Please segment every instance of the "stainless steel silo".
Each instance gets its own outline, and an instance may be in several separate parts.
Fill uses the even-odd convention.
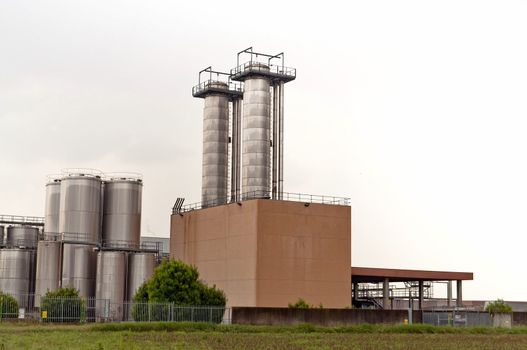
[[[138,249],[140,242],[141,219],[142,189],[143,185],[141,180],[137,179],[114,179],[105,182],[104,189],[104,208],[102,238],[104,247],[125,248]]]
[[[35,251],[29,249],[8,248],[0,250],[0,290],[5,293],[11,295],[16,298],[19,304],[19,307],[29,307],[29,295],[31,292],[31,275],[33,267],[34,257]]]
[[[98,320],[121,321],[123,320],[125,290],[127,257],[125,252],[119,251],[100,251],[97,255],[97,268],[96,291],[96,316]]]
[[[270,172],[271,168],[270,159],[270,133],[271,127],[270,102],[270,81],[266,76],[260,75],[253,75],[245,79],[243,99],[243,140],[242,163],[242,191],[244,194],[244,198],[265,197],[269,197],[270,185]],[[249,68],[254,69],[256,65],[259,72],[265,72],[269,71],[268,66],[255,62]]]
[[[65,241],[70,241],[93,244],[100,243],[100,232],[101,228],[100,224],[101,206],[101,180],[99,176],[85,175],[70,175],[62,179],[60,189],[60,206],[59,231]]]
[[[202,201],[204,206],[222,204],[226,202],[228,194],[228,173],[229,161],[228,157],[229,135],[229,96],[220,92],[207,94],[204,99],[203,124],[203,148],[202,171]],[[210,86],[215,88],[228,90],[228,84],[221,82],[210,82]]]
[[[3,246],[4,244],[4,226],[0,226],[0,246]]]
[[[93,245],[78,244],[64,243],[63,248],[62,270],[61,287],[73,287],[79,290],[80,296],[86,298],[94,297],[95,295],[97,253]]]
[[[44,230],[45,234],[52,235],[57,235],[59,232],[60,194],[60,190],[61,186],[60,180],[55,180],[46,184],[45,216]]]
[[[139,287],[153,275],[153,272],[156,266],[156,257],[154,253],[139,252],[141,253],[129,253],[128,276],[128,283],[127,300],[132,301],[135,294]]]
[[[61,279],[62,253],[62,243],[58,241],[39,241],[38,244],[35,283],[35,293],[37,296],[35,299],[35,306],[40,307],[40,298],[44,296],[48,291],[52,291],[59,288]]]
[[[36,248],[38,240],[38,236],[39,232],[38,228],[29,226],[7,226],[7,232],[6,236],[5,243],[7,247],[17,247]]]

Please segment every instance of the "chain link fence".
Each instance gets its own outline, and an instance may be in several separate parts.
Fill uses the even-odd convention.
[[[211,306],[182,306],[163,302],[157,303],[149,302],[141,303],[131,302],[113,303],[107,299],[68,297],[43,297],[32,295],[17,296],[2,294],[0,298],[0,321],[23,320],[31,322],[58,323],[118,322],[202,322],[231,324],[231,308]]]
[[[468,327],[481,326],[493,326],[493,321],[492,317],[488,312],[473,310],[459,310],[455,309],[453,310],[427,310],[422,312],[422,323],[440,326]]]

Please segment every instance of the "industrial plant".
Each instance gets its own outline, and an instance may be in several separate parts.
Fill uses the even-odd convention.
[[[45,218],[2,217],[2,222],[10,222],[0,253],[0,289],[5,293],[13,295],[21,306],[26,308],[39,307],[41,299],[48,291],[53,291],[61,287],[72,287],[78,290],[81,297],[87,300],[96,301],[96,318],[107,320],[123,320],[123,302],[132,300],[136,290],[151,276],[161,254],[157,242],[140,242],[142,191],[143,184],[142,177],[137,174],[105,174],[91,169],[66,169],[59,175],[51,176],[46,186]],[[1,226],[0,233],[5,229]]]
[[[285,192],[284,187],[284,115],[285,85],[296,79],[297,69],[286,66],[284,53],[261,53],[251,47],[237,53],[235,67],[225,70],[214,69],[210,66],[198,72],[192,96],[203,100],[203,137],[201,203],[185,204],[183,196],[175,201],[170,218],[170,256],[197,267],[203,281],[226,292],[228,306],[255,307],[286,307],[300,298],[312,304],[332,308],[424,308],[433,297],[433,283],[446,283],[448,297],[437,305],[463,307],[462,281],[473,280],[473,273],[351,267],[352,214],[350,198]],[[65,169],[58,175],[50,176],[46,185],[44,217],[0,216],[0,234],[0,290],[15,297],[22,308],[39,308],[44,294],[62,287],[74,287],[89,304],[94,320],[119,321],[131,319],[125,303],[132,301],[135,292],[152,274],[164,254],[160,243],[141,238],[142,175],[130,173],[105,173],[90,169]],[[454,280],[456,284],[455,298],[451,288]]]

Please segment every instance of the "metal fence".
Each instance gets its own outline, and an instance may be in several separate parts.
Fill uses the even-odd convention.
[[[473,310],[459,310],[456,309],[452,310],[431,310],[423,311],[422,316],[422,323],[440,326],[469,327],[480,326],[493,326],[493,321],[491,316],[488,312]]]
[[[141,303],[131,302],[113,303],[107,299],[67,297],[43,297],[32,295],[21,295],[13,296],[5,294],[0,294],[0,321],[19,320],[48,323],[78,323],[101,322],[184,322],[231,323],[231,308],[208,306],[182,306],[171,303]]]

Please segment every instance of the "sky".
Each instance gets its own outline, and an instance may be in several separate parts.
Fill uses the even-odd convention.
[[[207,66],[226,71],[236,66],[236,53],[252,45],[256,51],[274,53],[285,52],[285,65],[297,68],[297,79],[285,87],[285,191],[352,197],[352,264],[358,266],[461,271],[473,271],[475,280],[464,284],[464,299],[488,299],[527,300],[527,279],[523,279],[527,238],[527,132],[527,20],[527,1],[346,1],[304,2],[268,1],[259,3],[242,1],[47,1],[1,0],[0,5],[0,213],[43,216],[46,175],[71,167],[97,168],[105,172],[130,171],[144,174],[142,235],[168,236],[171,207],[178,196],[190,203],[200,201],[203,100],[192,98],[191,87],[197,83],[197,72]]]

